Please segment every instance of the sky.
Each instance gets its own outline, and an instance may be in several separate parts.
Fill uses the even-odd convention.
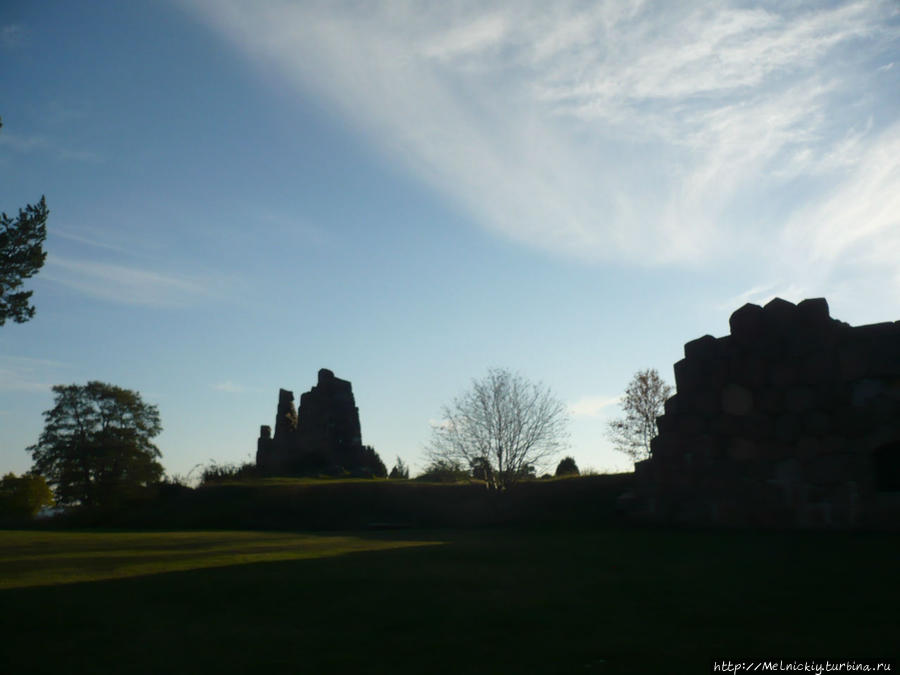
[[[617,402],[635,371],[655,367],[670,384],[685,342],[707,334],[726,335],[729,314],[746,302],[826,296],[833,316],[854,325],[900,319],[900,6],[894,0],[854,2],[641,2],[191,0],[71,3],[6,0],[0,8],[0,209],[10,214],[46,195],[49,211],[46,266],[27,284],[38,312],[32,321],[0,327],[0,472],[25,472],[53,397],[50,386],[99,380],[137,391],[160,411],[164,432],[156,439],[168,474],[188,475],[197,464],[252,461],[261,424],[273,424],[279,388],[307,391],[323,366],[353,383],[365,443],[373,445],[390,469],[397,456],[421,472],[431,431],[445,406],[493,367],[508,368],[549,387],[571,410],[570,456],[596,471],[630,470],[631,462],[606,439],[607,421],[621,414]]]

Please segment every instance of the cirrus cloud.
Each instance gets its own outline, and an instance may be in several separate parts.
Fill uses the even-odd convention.
[[[819,284],[824,270],[815,261],[851,254],[861,261],[897,247],[897,218],[872,203],[853,209],[844,201],[818,230],[816,205],[834,193],[851,202],[900,194],[900,180],[892,169],[880,173],[873,164],[900,127],[900,77],[892,65],[900,49],[900,9],[891,1],[786,4],[615,2],[459,1],[434,4],[223,0],[184,0],[184,4],[264,68],[276,68],[297,91],[324,99],[354,125],[362,138],[470,213],[480,224],[520,243],[577,260],[645,265],[688,265],[729,258],[769,261],[773,242],[790,243],[804,230],[815,229],[813,251],[792,245],[780,268],[765,273],[807,286]],[[843,274],[868,274],[863,262]],[[871,177],[877,187],[857,192]],[[861,227],[858,237],[841,235]]]

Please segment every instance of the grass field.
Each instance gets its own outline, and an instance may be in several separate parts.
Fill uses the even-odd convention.
[[[900,539],[890,535],[827,533],[682,532],[657,530],[539,531],[485,530],[331,536],[235,532],[148,533],[0,532],[0,671],[63,673],[708,673],[712,656],[783,658],[816,656],[836,658],[896,657],[900,622]]]

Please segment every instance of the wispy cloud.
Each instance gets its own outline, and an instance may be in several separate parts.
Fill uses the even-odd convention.
[[[900,12],[890,0],[796,5],[767,4],[750,9],[726,3],[646,3],[447,2],[427,6],[390,2],[291,3],[284,0],[183,0],[254,59],[278,67],[293,87],[322,96],[356,125],[360,133],[429,184],[446,193],[482,223],[512,239],[560,255],[594,261],[612,260],[644,265],[697,263],[735,255],[763,260],[769,256],[772,240],[799,229],[798,204],[827,192],[849,197],[863,186],[857,173],[878,179],[877,195],[891,204],[900,187],[894,172],[879,174],[872,165],[899,113],[891,93],[900,87],[897,69],[885,68],[900,48]],[[861,214],[840,206],[830,213],[812,256],[839,256],[863,245],[873,255],[891,242],[885,210]],[[859,226],[859,217],[876,217],[866,237],[839,234]],[[760,216],[748,204],[784,202]],[[801,262],[811,256],[797,247]]]
[[[72,241],[92,247],[122,253],[127,251],[126,247],[113,244],[98,237],[71,232],[58,226],[51,229],[51,236],[55,237],[57,236],[67,240]]]
[[[249,390],[245,387],[235,383],[230,380],[226,380],[212,386],[213,389],[217,391],[232,394],[243,393]]]
[[[588,417],[591,418],[600,417],[603,411],[607,408],[618,404],[621,400],[621,396],[616,396],[612,397],[606,396],[585,396],[569,405],[569,410],[571,415],[576,418]]]
[[[13,392],[29,392],[48,393],[53,385],[54,374],[69,367],[67,364],[53,360],[7,355],[0,357],[0,391]]]
[[[718,303],[715,308],[720,311],[730,311],[739,308],[748,303],[763,305],[777,297],[794,302],[813,296],[815,291],[810,288],[787,283],[774,283],[756,286],[736,295],[730,297]]]
[[[8,24],[0,27],[0,45],[4,48],[11,49],[16,48],[24,44],[26,33],[25,27],[20,24]]]
[[[186,307],[213,296],[213,288],[210,282],[196,278],[162,273],[157,271],[121,265],[84,260],[74,260],[51,255],[48,259],[42,277],[55,281],[92,297],[124,304],[157,307]]]
[[[102,161],[102,156],[93,151],[70,147],[67,143],[53,139],[43,134],[24,134],[13,132],[8,132],[5,124],[3,129],[0,133],[0,147],[7,147],[18,153],[45,153],[60,160],[95,163]]]

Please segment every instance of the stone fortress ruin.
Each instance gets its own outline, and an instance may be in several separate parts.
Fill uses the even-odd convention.
[[[373,448],[362,444],[359,416],[350,382],[336,377],[329,369],[319,369],[317,384],[301,395],[299,409],[295,409],[293,392],[280,388],[274,435],[270,426],[262,425],[257,445],[256,463],[259,470],[265,475],[321,475],[386,476],[385,466]]]
[[[795,305],[778,297],[762,307],[749,303],[730,315],[730,335],[718,339],[708,334],[683,346],[685,358],[674,365],[676,392],[665,404],[665,414],[657,419],[659,435],[651,442],[651,458],[636,464],[636,489],[630,502],[637,515],[655,520],[701,524],[814,527],[880,527],[900,524],[900,321],[854,327],[830,317],[826,299],[807,299]]]

